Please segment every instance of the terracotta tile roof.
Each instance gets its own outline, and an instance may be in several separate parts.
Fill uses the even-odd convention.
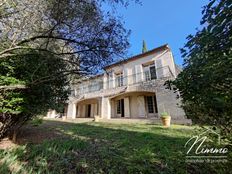
[[[142,58],[149,55],[159,51],[162,50],[166,49],[170,49],[168,45],[169,44],[164,44],[166,45],[163,45],[159,47],[153,49],[141,54],[136,55],[124,60],[114,63],[103,68],[105,69],[105,70],[109,68],[111,68],[120,64],[129,62],[130,61],[136,60],[137,59]]]

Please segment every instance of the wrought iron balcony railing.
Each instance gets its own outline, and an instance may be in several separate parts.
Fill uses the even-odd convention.
[[[124,86],[129,86],[141,83],[152,81],[154,81],[158,79],[162,79],[173,78],[174,76],[169,67],[170,66],[166,66],[166,67],[157,68],[156,70],[156,74],[151,74],[151,73],[147,71],[147,72],[138,73],[126,76],[122,76],[122,75],[111,78],[108,80],[104,82],[103,83],[103,79],[99,80],[90,80],[88,84],[82,85],[82,84],[75,86],[75,88],[76,89],[72,90],[72,96],[77,96],[83,94],[105,90],[116,88]]]

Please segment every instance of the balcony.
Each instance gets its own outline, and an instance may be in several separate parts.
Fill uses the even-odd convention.
[[[152,86],[157,81],[166,80],[174,78],[174,74],[173,74],[168,66],[164,67],[158,68],[156,70],[156,74],[151,74],[147,72],[138,73],[127,76],[118,76],[114,78],[110,78],[110,79],[103,82],[103,79],[99,80],[91,80],[83,85],[84,84],[77,85],[74,90],[73,90],[71,95],[72,97],[76,97],[80,96],[84,94],[105,92],[109,90],[115,90],[116,88],[129,87],[130,89],[134,88],[139,90],[141,88],[148,88]]]

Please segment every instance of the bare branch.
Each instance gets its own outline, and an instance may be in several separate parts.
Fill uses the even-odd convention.
[[[12,90],[20,89],[24,89],[28,88],[24,85],[11,85],[7,86],[0,86],[0,90]]]

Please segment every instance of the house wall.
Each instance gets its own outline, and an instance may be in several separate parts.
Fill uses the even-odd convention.
[[[117,110],[116,101],[120,99],[125,98],[124,103],[125,107],[125,117],[134,118],[140,118],[155,117],[159,114],[165,111],[171,114],[172,118],[177,119],[183,119],[185,115],[184,111],[176,105],[180,104],[180,99],[177,99],[175,94],[170,90],[166,89],[163,86],[165,79],[159,80],[163,77],[172,75],[174,79],[177,73],[175,65],[172,54],[170,49],[166,48],[154,53],[134,60],[125,62],[119,65],[107,68],[105,74],[95,79],[90,79],[89,81],[85,81],[78,86],[83,88],[83,89],[94,81],[99,80],[103,80],[103,88],[101,91],[91,92],[87,94],[83,92],[79,95],[80,99],[83,98],[96,98],[97,95],[99,100],[93,99],[94,100],[88,99],[85,101],[78,102],[78,113],[76,113],[76,101],[79,101],[78,97],[70,98],[69,103],[67,116],[71,118],[76,118],[76,116],[85,117],[86,114],[87,104],[91,104],[92,109],[91,112],[91,116],[98,114],[101,118],[106,119],[121,117],[121,115],[116,114]],[[129,76],[136,74],[143,73],[144,67],[143,65],[149,62],[154,62],[156,66],[157,80],[150,82],[146,82],[148,85],[144,83],[134,85],[134,80],[136,79],[137,82],[144,78],[143,75],[139,76],[134,79],[130,78],[126,79],[125,84],[129,84],[131,86],[120,87],[125,89],[124,94],[121,94],[115,97],[116,93],[121,93],[121,91],[116,91],[120,88],[115,88],[115,82],[116,74],[122,72],[124,77]],[[147,104],[143,96],[150,95],[154,95],[155,93],[157,101],[158,114],[148,114],[147,108]],[[170,74],[169,69],[172,74]],[[149,87],[149,83],[151,84]]]
[[[183,109],[181,107],[180,109],[181,102],[181,98],[177,99],[177,94],[170,90],[166,89],[164,87],[157,90],[156,97],[157,95],[157,102],[159,114],[161,114],[163,112],[167,112],[171,115],[172,119],[185,119],[185,114]]]
[[[72,119],[76,118],[76,105],[73,101],[69,101],[68,105],[67,118],[72,118]]]
[[[87,99],[89,100],[85,100],[78,102],[70,102],[68,106],[68,110],[67,115],[68,118],[76,118],[78,117],[83,118],[87,117],[87,109],[88,105],[91,105],[91,113],[90,117],[94,117],[96,115],[100,114],[100,111],[98,114],[98,112],[100,109],[100,100],[98,99]]]
[[[116,97],[112,99],[111,100],[113,104],[111,110],[112,108],[112,118],[121,118],[121,114],[117,114],[117,100],[124,99],[125,110],[125,118],[129,117],[130,118],[141,118],[154,117],[158,115],[156,113],[152,114],[148,114],[147,107],[145,99],[145,96],[152,96],[156,95],[154,93],[144,92],[137,92],[133,93],[130,93],[121,95]],[[127,99],[129,103],[129,107],[126,107]],[[129,113],[129,115],[126,115],[126,113]]]
[[[106,70],[109,74],[105,80],[107,80],[111,82],[109,86],[110,88],[114,88],[115,86],[114,82],[115,80],[115,73],[122,72],[124,77],[129,76],[135,74],[143,73],[143,64],[147,63],[148,62],[154,61],[155,65],[156,65],[157,77],[157,78],[161,78],[165,76],[169,75],[169,67],[171,72],[175,77],[176,71],[176,70],[172,54],[170,50],[168,49],[157,52],[151,55],[146,56],[142,58],[138,59],[134,61],[130,61],[113,67]],[[129,84],[133,83],[130,81],[133,79],[129,79]],[[142,76],[138,78],[143,78]],[[126,85],[128,82],[127,80],[127,82]]]
[[[101,116],[101,118],[106,119],[110,119],[111,117],[111,108],[110,99],[107,97],[102,97],[101,108],[101,113],[102,111]]]

